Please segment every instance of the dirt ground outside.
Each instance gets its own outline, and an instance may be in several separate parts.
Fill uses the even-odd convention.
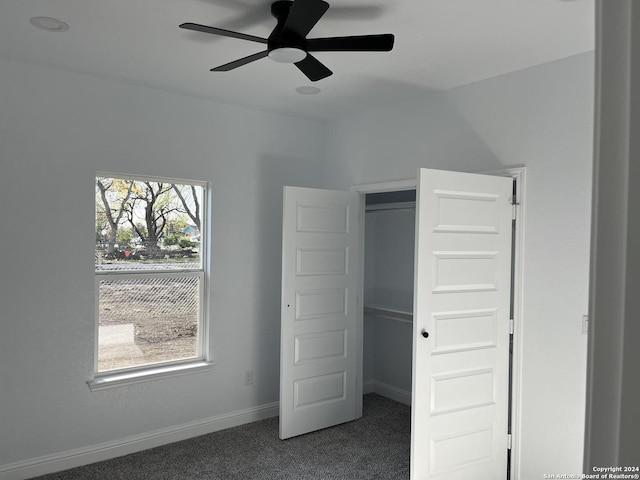
[[[99,353],[98,370],[103,371],[180,359],[197,357],[198,329],[199,277],[185,275],[171,278],[107,279],[100,281],[99,321]]]

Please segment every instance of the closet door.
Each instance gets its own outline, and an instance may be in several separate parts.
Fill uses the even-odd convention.
[[[282,278],[280,388],[280,438],[284,439],[353,420],[361,416],[362,388],[358,373],[361,368],[361,335],[357,299],[361,280],[360,263],[360,197],[357,193],[292,187],[284,187]]]
[[[412,480],[497,480],[506,478],[507,451],[509,323],[512,222],[512,179],[499,177],[422,169],[419,173],[416,209],[416,238],[414,324],[411,476]]]

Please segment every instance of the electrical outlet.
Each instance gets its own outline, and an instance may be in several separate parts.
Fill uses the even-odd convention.
[[[583,335],[587,335],[588,334],[589,324],[589,319],[588,315],[583,315],[582,320],[582,333]]]
[[[244,384],[245,386],[252,385],[254,381],[254,374],[253,370],[247,370],[246,372],[245,370],[244,380]]]

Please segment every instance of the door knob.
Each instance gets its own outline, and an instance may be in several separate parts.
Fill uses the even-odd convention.
[[[429,337],[429,333],[425,330],[423,329],[421,333],[424,338],[428,338]]]

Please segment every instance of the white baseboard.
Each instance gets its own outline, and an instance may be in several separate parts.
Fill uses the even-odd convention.
[[[0,480],[22,480],[117,457],[229,428],[279,415],[279,403],[268,404],[167,428],[157,430],[115,441],[103,443],[4,465],[0,465]]]
[[[406,405],[411,405],[411,392],[396,387],[376,380],[368,380],[363,383],[363,393],[375,393]]]
[[[23,480],[105,460],[129,454],[233,427],[276,416],[279,414],[279,403],[275,402],[270,404],[255,407],[180,425],[157,430],[115,441],[98,444],[3,465],[0,465],[0,480]],[[388,384],[374,380],[363,383],[363,393],[375,393],[407,405],[411,405],[411,393]]]

